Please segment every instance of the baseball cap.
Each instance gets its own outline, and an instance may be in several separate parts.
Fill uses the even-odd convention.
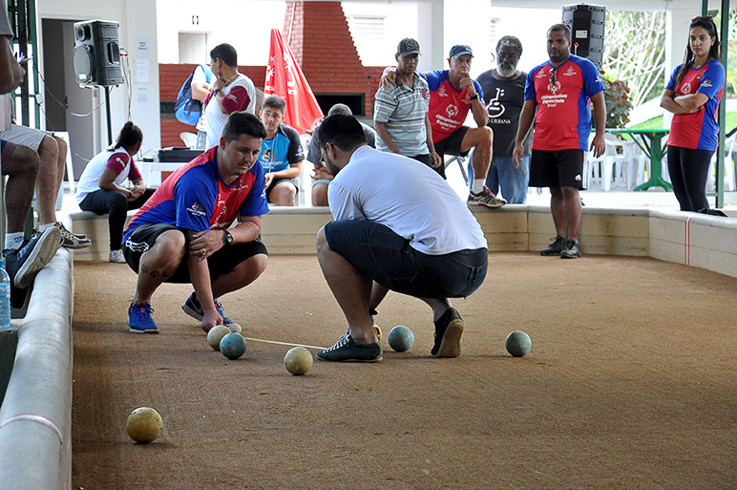
[[[403,57],[408,56],[412,54],[420,54],[420,48],[419,43],[415,40],[411,38],[406,38],[401,40],[397,48],[397,54]]]
[[[459,56],[466,54],[473,56],[472,50],[469,46],[465,45],[456,45],[451,48],[449,55],[450,59],[451,58]]]

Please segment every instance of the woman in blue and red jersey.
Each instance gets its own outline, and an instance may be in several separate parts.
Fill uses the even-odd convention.
[[[725,70],[720,61],[720,46],[716,25],[710,16],[694,17],[689,27],[689,39],[683,64],[676,68],[661,98],[661,106],[674,114],[669,135],[667,155],[669,172],[674,192],[683,211],[707,212],[709,207],[706,195],[706,183],[712,155],[717,148],[719,128],[716,120],[725,80]]]

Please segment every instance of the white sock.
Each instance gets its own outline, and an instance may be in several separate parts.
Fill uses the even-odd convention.
[[[39,230],[40,232],[44,232],[47,229],[54,226],[55,224],[55,222],[50,222],[52,223],[48,223],[39,225]]]
[[[472,185],[472,191],[474,194],[478,194],[482,192],[484,188],[485,184],[485,179],[474,179]]]
[[[16,250],[20,248],[24,240],[25,236],[23,232],[16,232],[12,233],[7,233],[5,243],[5,249],[10,250]]]

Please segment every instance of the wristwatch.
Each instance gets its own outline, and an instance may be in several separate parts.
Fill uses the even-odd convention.
[[[479,98],[478,94],[474,94],[476,95],[470,96],[470,100],[475,100],[479,99]]]
[[[229,231],[225,230],[223,230],[225,233],[224,239],[225,243],[225,245],[230,245],[233,243],[234,239],[232,235]]]

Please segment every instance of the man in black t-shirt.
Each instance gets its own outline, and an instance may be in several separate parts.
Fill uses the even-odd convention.
[[[531,131],[524,143],[524,157],[518,168],[512,159],[519,118],[524,102],[524,90],[527,73],[517,70],[517,64],[522,53],[522,45],[518,38],[511,36],[504,36],[498,42],[496,48],[497,68],[482,73],[477,79],[483,90],[485,104],[489,113],[488,125],[494,132],[493,156],[486,183],[487,187],[495,194],[501,190],[501,195],[511,204],[522,204],[526,200],[529,178],[530,146],[533,132]]]

